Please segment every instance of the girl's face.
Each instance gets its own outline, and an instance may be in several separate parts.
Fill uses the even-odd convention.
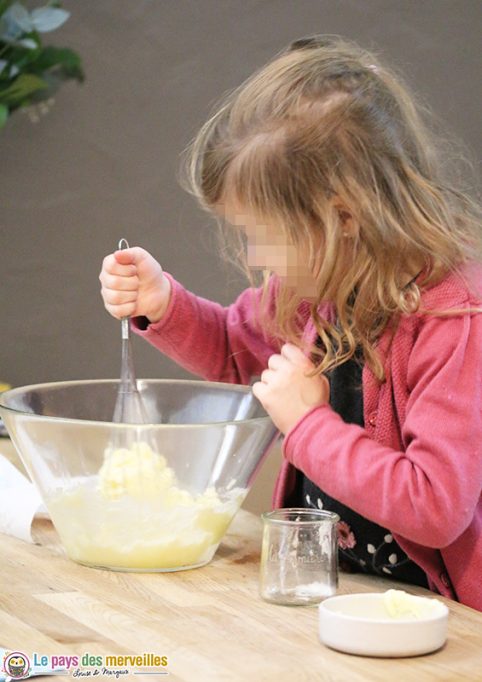
[[[316,283],[308,264],[308,255],[302,253],[299,248],[288,242],[287,238],[272,222],[258,219],[242,207],[235,203],[227,202],[218,206],[218,213],[232,225],[242,229],[247,239],[247,263],[251,269],[267,269],[273,272],[283,280],[286,286],[294,288],[302,296],[307,299],[316,299]]]

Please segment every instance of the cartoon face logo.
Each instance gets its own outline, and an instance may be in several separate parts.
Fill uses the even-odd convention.
[[[28,657],[24,654],[20,652],[13,652],[4,657],[4,669],[7,674],[14,679],[22,679],[28,676],[30,669],[30,665]]]

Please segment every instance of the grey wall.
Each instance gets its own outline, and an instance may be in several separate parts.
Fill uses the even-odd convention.
[[[0,134],[0,261],[1,295],[0,380],[16,385],[73,378],[117,377],[119,370],[119,324],[103,310],[97,279],[103,256],[114,248],[121,235],[151,251],[171,273],[196,293],[228,304],[244,285],[239,278],[225,271],[214,251],[213,224],[176,183],[179,154],[205,118],[211,104],[222,92],[238,84],[289,41],[312,32],[338,33],[380,50],[390,62],[400,65],[413,85],[480,160],[479,112],[481,95],[479,50],[482,9],[481,0],[260,0],[64,0],[73,15],[63,28],[45,38],[54,43],[72,46],[82,54],[88,81],[82,86],[67,83],[59,93],[52,111],[36,125],[18,112]],[[140,340],[134,339],[138,376],[183,378],[189,375]]]

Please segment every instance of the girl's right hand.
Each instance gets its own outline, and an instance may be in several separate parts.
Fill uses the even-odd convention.
[[[164,274],[160,265],[147,251],[140,247],[131,247],[127,249],[118,250],[104,258],[99,278],[102,285],[101,292],[105,307],[110,314],[116,318],[120,319],[124,317],[143,316],[147,317],[152,324],[160,321],[169,304],[171,289],[170,281]]]

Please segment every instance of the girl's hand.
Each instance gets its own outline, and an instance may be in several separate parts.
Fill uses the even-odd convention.
[[[110,314],[119,319],[124,317],[141,316],[147,317],[151,323],[159,322],[168,306],[171,292],[171,286],[160,265],[147,251],[140,247],[132,247],[127,249],[118,250],[104,258],[101,272],[99,276],[102,285],[101,292],[105,307]]]
[[[292,344],[284,344],[281,349],[281,354],[275,354],[270,357],[268,363],[269,369],[264,370],[260,377],[260,381],[253,384],[252,389],[254,394],[260,401],[279,430],[285,434],[308,412],[315,406],[327,403],[329,399],[329,380],[323,375],[308,378],[306,373],[314,369],[314,365],[303,353],[299,348]]]

